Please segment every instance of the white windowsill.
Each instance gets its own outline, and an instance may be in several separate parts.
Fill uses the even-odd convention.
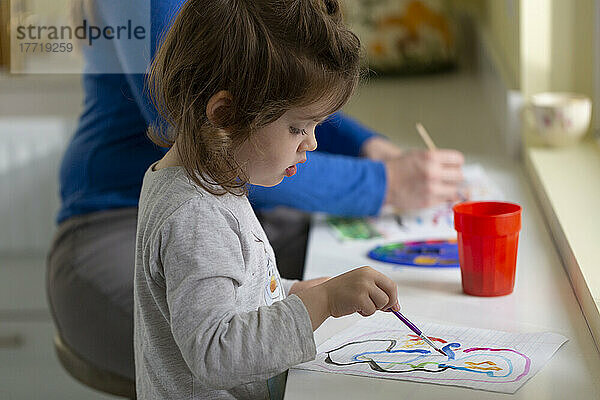
[[[600,264],[598,254],[600,239],[600,147],[590,139],[572,147],[556,149],[537,147],[531,147],[525,150],[525,164],[533,185],[547,218],[549,227],[562,257],[572,285],[588,324],[599,349],[600,347]]]

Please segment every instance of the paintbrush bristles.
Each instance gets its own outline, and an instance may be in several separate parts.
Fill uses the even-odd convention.
[[[430,151],[433,151],[437,149],[437,148],[428,133],[424,127],[421,123],[416,123],[416,128],[419,134],[425,143],[427,147]]]

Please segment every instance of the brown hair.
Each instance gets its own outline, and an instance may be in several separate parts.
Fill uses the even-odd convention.
[[[360,75],[359,63],[360,43],[357,37],[344,26],[338,0],[187,0],[164,38],[150,68],[148,87],[153,103],[167,124],[150,126],[149,136],[158,145],[169,147],[177,140],[178,154],[187,173],[193,181],[213,194],[245,193],[247,178],[233,156],[235,149],[251,137],[253,131],[276,120],[291,108],[307,106],[316,102],[324,102],[328,107],[319,117],[323,117],[340,109],[350,97],[356,86]],[[222,90],[228,91],[233,96],[227,109],[219,108],[219,113],[211,122],[206,114],[206,107],[210,97]],[[202,180],[222,186],[222,191],[203,184]]]

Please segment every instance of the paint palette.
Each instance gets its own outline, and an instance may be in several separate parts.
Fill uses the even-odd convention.
[[[398,264],[421,267],[459,267],[458,247],[456,240],[429,240],[425,241],[395,243],[379,246],[369,252],[368,256],[374,260],[391,263]]]

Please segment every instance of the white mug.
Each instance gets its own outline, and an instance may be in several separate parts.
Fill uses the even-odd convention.
[[[529,124],[545,144],[552,146],[562,146],[575,143],[588,132],[591,116],[591,110],[592,104],[590,98],[581,94],[561,92],[546,92],[533,95],[525,106],[524,111],[526,120]]]

